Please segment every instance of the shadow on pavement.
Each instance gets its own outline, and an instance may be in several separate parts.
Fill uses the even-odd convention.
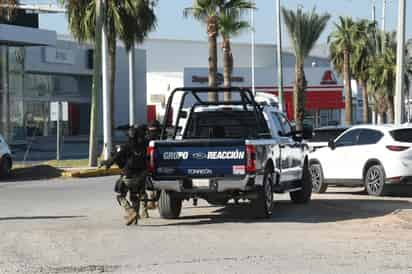
[[[412,185],[388,185],[387,189],[387,193],[386,197],[412,197]],[[342,190],[338,187],[333,187],[332,189],[328,190],[325,194],[340,194],[353,195],[357,195],[368,196],[367,190],[363,189],[359,189],[359,187],[354,187],[352,192],[349,187],[342,187]],[[323,195],[324,194],[319,194],[319,195]]]
[[[217,208],[210,207],[210,213],[198,215],[194,212],[192,216],[183,216],[169,224],[161,225],[143,225],[156,227],[167,226],[194,225],[204,225],[220,223],[322,223],[335,222],[359,219],[364,219],[384,216],[405,209],[412,209],[412,203],[401,200],[386,200],[378,199],[374,200],[368,199],[315,199],[306,205],[298,205],[288,201],[275,202],[273,217],[269,219],[257,219],[253,210],[247,204],[241,205],[230,205],[226,207]]]
[[[48,220],[63,219],[67,219],[82,218],[86,216],[29,216],[21,217],[23,216],[18,216],[16,217],[0,217],[0,221],[5,221],[24,220]]]
[[[60,169],[47,165],[39,165],[37,166],[32,166],[17,168],[13,169],[9,177],[1,180],[0,182],[15,182],[20,181],[39,180],[57,178],[61,176],[63,171]]]

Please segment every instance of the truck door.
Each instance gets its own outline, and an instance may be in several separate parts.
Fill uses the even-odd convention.
[[[278,130],[277,135],[279,135],[280,157],[279,161],[279,165],[281,170],[281,176],[280,181],[283,182],[297,180],[295,179],[300,178],[301,170],[300,166],[298,164],[299,158],[301,154],[298,142],[297,144],[290,135],[292,130],[290,125],[286,117],[280,113],[276,112],[271,112],[271,117],[274,124],[274,128]]]

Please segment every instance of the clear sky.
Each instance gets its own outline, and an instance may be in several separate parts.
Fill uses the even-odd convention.
[[[204,27],[194,20],[183,18],[183,8],[191,6],[194,0],[160,0],[157,8],[158,24],[157,31],[153,32],[149,37],[197,40],[203,40],[207,38]],[[319,42],[325,43],[328,35],[333,27],[333,23],[339,15],[346,16],[351,16],[355,18],[371,18],[372,14],[372,0],[281,0],[282,5],[290,9],[296,9],[298,5],[302,5],[307,11],[315,6],[318,12],[327,12],[332,15],[332,19]],[[275,43],[275,0],[256,0],[257,9],[255,15],[256,42],[261,43]],[[41,28],[50,29],[55,30],[60,33],[68,33],[65,15],[42,15],[40,21]],[[394,30],[397,25],[397,14],[398,0],[387,0],[386,19],[386,30]],[[412,0],[407,0],[407,28],[407,38],[412,38]],[[382,0],[376,0],[377,4],[377,18],[381,22],[382,8]],[[250,34],[247,31],[235,40],[246,42],[250,41]],[[287,35],[284,31],[285,44],[288,44]]]

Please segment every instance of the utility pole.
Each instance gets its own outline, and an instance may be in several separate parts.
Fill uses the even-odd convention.
[[[382,0],[382,20],[381,25],[382,23],[381,27],[383,32],[385,31],[385,27],[386,11],[386,2],[387,2],[386,0]]]
[[[395,124],[399,125],[403,122],[404,106],[403,94],[404,86],[404,69],[405,47],[405,18],[406,0],[399,0],[398,20],[397,37],[397,58],[396,79],[395,102],[394,106],[395,116]]]
[[[285,111],[284,106],[284,101],[283,82],[283,74],[282,53],[282,41],[281,20],[281,15],[280,8],[281,10],[280,0],[277,0],[276,4],[277,8],[277,59],[278,81],[278,99],[279,109],[282,113],[283,112]]]
[[[135,53],[134,42],[129,52],[129,125],[132,126],[135,124]]]
[[[254,9],[251,9],[251,15],[250,13],[251,19],[250,18],[251,24],[251,67],[252,87],[252,91],[254,96],[256,96],[255,81],[255,30],[254,13]],[[255,1],[252,1],[253,5],[255,5]]]
[[[376,0],[372,0],[372,22],[376,24],[377,24],[376,15]],[[374,108],[372,108],[372,124],[376,124],[376,111],[375,113]],[[376,28],[375,30],[374,37],[375,41],[375,45],[377,45],[378,44],[376,35],[377,37]]]
[[[108,65],[108,53],[107,30],[106,25],[107,24],[103,23],[102,32],[102,78],[103,100],[103,159],[108,160],[110,156],[112,148],[112,134],[111,129],[112,131],[111,122],[111,105],[109,93]],[[107,2],[109,0],[102,0],[103,10],[103,18],[106,18]]]
[[[383,0],[382,5],[382,20],[381,24],[382,38],[382,52],[384,51],[385,45],[385,28],[386,6],[386,0]]]

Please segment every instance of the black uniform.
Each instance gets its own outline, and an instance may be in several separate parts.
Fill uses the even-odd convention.
[[[133,127],[128,130],[129,139],[127,144],[120,146],[107,161],[102,162],[101,164],[107,167],[117,164],[122,171],[122,175],[116,183],[115,188],[115,192],[118,193],[117,200],[121,206],[125,208],[127,214],[126,217],[126,224],[129,225],[133,223],[136,223],[139,216],[140,201],[145,195],[145,188],[147,171],[146,170],[146,148],[148,144],[147,137],[147,126],[140,126],[138,127]],[[129,191],[130,204],[126,197]]]

